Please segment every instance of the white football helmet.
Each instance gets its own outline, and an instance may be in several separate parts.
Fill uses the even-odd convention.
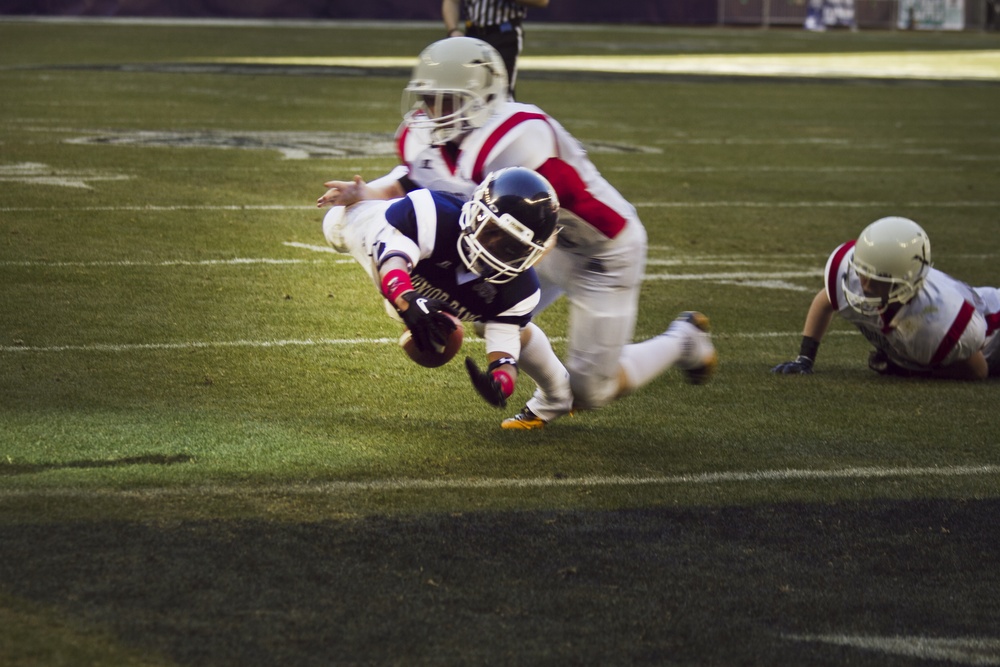
[[[535,264],[555,241],[559,204],[557,196],[551,184],[538,173],[524,167],[512,167],[490,173],[474,192],[472,199],[464,204],[459,221],[461,231],[458,241],[458,253],[466,267],[489,283],[500,284],[509,282]]]
[[[845,298],[854,309],[865,314],[882,313],[890,304],[907,302],[913,298],[921,287],[932,265],[929,237],[919,225],[910,219],[892,216],[877,220],[864,229],[856,242],[854,251],[849,261],[850,265],[869,289],[862,289],[860,293],[850,290],[846,274],[843,280]]]
[[[444,144],[484,124],[498,105],[508,99],[507,72],[502,58],[496,50],[484,41],[467,37],[453,37],[434,42],[422,51],[402,98],[402,109],[404,120],[410,128],[429,130],[434,145]]]

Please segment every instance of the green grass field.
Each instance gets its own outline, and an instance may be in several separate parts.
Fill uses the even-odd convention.
[[[554,115],[588,147],[597,166],[639,209],[651,241],[636,339],[657,335],[681,310],[700,309],[711,318],[722,367],[710,385],[692,388],[673,370],[634,396],[532,433],[503,433],[498,422],[530,396],[531,382],[522,382],[507,413],[488,407],[473,392],[459,362],[431,371],[411,364],[395,343],[399,333],[357,265],[325,248],[315,201],[325,180],[388,172],[405,70],[371,68],[371,57],[412,57],[441,32],[436,25],[171,24],[0,21],[0,662],[11,665],[648,664],[1000,664],[1000,578],[995,565],[1000,504],[1000,386],[879,378],[866,368],[867,343],[844,323],[833,325],[811,377],[774,377],[768,368],[796,355],[802,322],[829,252],[883,214],[912,216],[930,232],[936,266],[973,284],[999,285],[1000,81],[555,72],[525,67],[517,95]],[[997,35],[537,26],[529,30],[527,55],[640,57],[670,55],[996,53]],[[561,350],[566,308],[559,303],[538,319]],[[356,66],[328,66],[324,58],[361,58]],[[466,352],[481,356],[483,345],[470,337]]]

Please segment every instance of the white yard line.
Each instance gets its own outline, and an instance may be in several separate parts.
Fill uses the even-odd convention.
[[[6,266],[11,267],[87,268],[114,267],[162,267],[185,266],[231,266],[264,264],[273,265],[300,264],[331,264],[330,260],[306,259],[250,258],[234,258],[221,260],[180,260],[146,261],[121,260],[115,261],[80,261],[76,262],[60,261],[0,261],[0,267]],[[331,263],[353,263],[355,260],[337,260]]]
[[[636,202],[635,207],[642,208],[729,208],[735,207],[756,208],[891,208],[896,207],[925,208],[1000,208],[1000,200],[968,201],[794,201],[770,202],[761,202],[738,200],[703,202]],[[0,207],[0,212],[117,212],[239,211],[321,211],[314,206],[306,205],[170,205],[98,206],[68,207]]]
[[[943,661],[958,664],[983,666],[992,665],[1000,665],[1000,639],[979,637],[955,637],[949,638],[918,636],[876,636],[837,634],[826,635],[781,635],[785,639],[803,642],[817,642],[916,658],[922,661],[926,660]]]
[[[685,202],[637,202],[633,204],[638,208],[729,208],[733,207],[746,208],[895,208],[901,207],[916,208],[1000,208],[1000,201],[915,201],[903,202],[881,201],[834,201],[794,201],[772,202],[734,201]]]
[[[213,484],[188,487],[162,487],[127,489],[96,488],[0,489],[0,497],[45,497],[78,498],[106,497],[137,498],[219,496],[300,495],[398,491],[537,489],[581,487],[694,486],[701,485],[771,483],[808,480],[818,481],[914,478],[940,478],[999,475],[999,465],[965,465],[961,466],[923,467],[852,467],[828,470],[800,469],[707,472],[658,476],[630,476],[622,475],[569,477],[422,479],[378,479],[366,481],[338,481],[280,484]]]
[[[181,350],[223,348],[265,348],[366,345],[398,344],[398,338],[355,338],[353,339],[294,339],[263,341],[244,340],[222,341],[192,341],[172,343],[117,344],[95,344],[40,346],[0,346],[0,353],[50,353],[73,352],[134,352],[168,350]]]
[[[0,354],[53,353],[75,352],[96,353],[120,353],[171,350],[181,350],[227,348],[268,348],[369,345],[398,345],[398,339],[394,337],[382,337],[380,338],[350,338],[340,339],[334,338],[266,340],[198,341],[186,341],[171,343],[152,343],[116,344],[102,343],[42,346],[14,345],[0,346]],[[760,339],[786,337],[801,337],[801,331],[776,332],[713,333],[713,338],[726,339]],[[477,337],[469,337],[464,344],[482,344],[482,340]],[[826,335],[850,335],[856,333],[851,331],[831,331]],[[566,342],[564,337],[550,336],[551,342]]]
[[[142,205],[110,206],[92,206],[70,207],[65,206],[51,207],[0,207],[0,212],[117,212],[167,212],[190,211],[269,211],[306,210],[319,211],[315,205],[251,205]]]

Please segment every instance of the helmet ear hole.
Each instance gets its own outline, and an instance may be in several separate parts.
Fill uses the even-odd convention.
[[[476,189],[471,200],[464,205],[460,221],[461,232],[458,242],[459,254],[468,269],[492,283],[508,282],[537,262],[547,250],[549,239],[554,235],[559,211],[558,199],[551,185],[539,174],[526,168],[514,167],[490,173]]]
[[[854,251],[849,261],[851,267],[864,284],[870,285],[869,290],[853,291],[849,286],[845,276],[844,286],[845,296],[852,307],[862,312],[882,312],[891,304],[909,302],[920,289],[932,266],[929,236],[919,225],[910,219],[893,216],[877,220],[864,229],[856,241]],[[876,289],[878,284],[887,284],[888,288]]]
[[[492,46],[480,40],[467,37],[453,37],[437,41],[425,48],[418,58],[409,83],[404,91],[401,107],[405,122],[412,128],[427,130],[436,144],[447,143],[484,124],[507,96],[507,72],[502,58]],[[431,114],[426,111],[419,97],[432,94],[454,96],[454,107],[446,113]]]

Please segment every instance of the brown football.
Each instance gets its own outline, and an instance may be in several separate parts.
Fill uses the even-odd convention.
[[[449,336],[443,352],[439,354],[433,351],[423,351],[418,349],[408,328],[404,331],[399,340],[399,344],[410,358],[419,365],[430,368],[435,368],[445,364],[457,355],[462,345],[464,338],[464,329],[461,321],[456,317],[448,313],[444,313],[455,322],[455,328]]]

